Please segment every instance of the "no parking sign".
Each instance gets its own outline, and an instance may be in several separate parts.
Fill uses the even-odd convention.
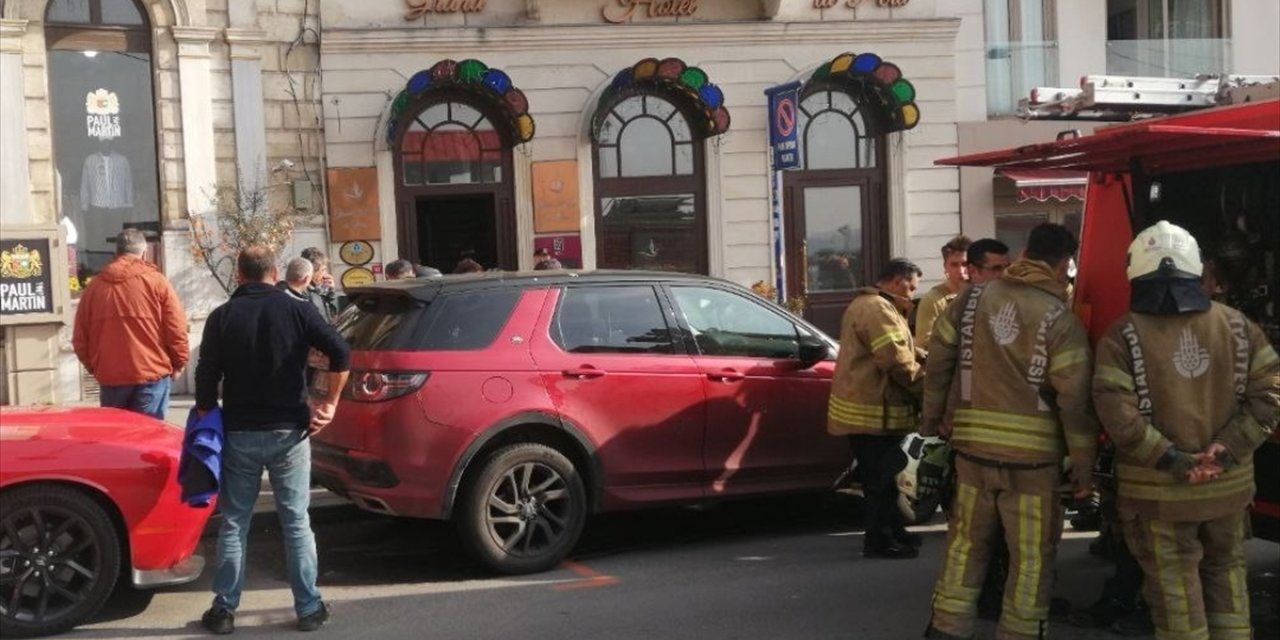
[[[773,169],[778,170],[800,168],[800,161],[798,139],[798,90],[800,85],[797,81],[783,85],[773,87],[766,91],[769,103],[770,141],[772,152]]]

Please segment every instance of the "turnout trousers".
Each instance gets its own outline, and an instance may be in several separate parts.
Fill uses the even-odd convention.
[[[1244,511],[1221,518],[1199,522],[1173,522],[1157,520],[1140,515],[1123,518],[1122,524],[1126,541],[1144,571],[1143,594],[1151,610],[1157,640],[1250,640],[1251,636],[1249,597],[1246,582],[1247,569],[1243,549],[1245,515]]]
[[[941,574],[935,586],[930,637],[969,638],[973,637],[979,595],[1002,525],[1010,556],[1010,562],[996,638],[1001,639],[1043,639],[1047,631],[1055,556],[1063,525],[1063,511],[1055,491],[1061,474],[1056,464],[1034,469],[1015,469],[983,465],[958,455],[955,460],[957,487],[950,514],[947,545]]]

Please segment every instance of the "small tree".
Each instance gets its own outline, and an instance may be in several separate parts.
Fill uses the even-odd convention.
[[[295,209],[282,197],[272,198],[271,186],[248,188],[241,184],[222,184],[214,188],[214,210],[211,215],[191,212],[192,246],[193,257],[205,265],[221,288],[229,295],[235,288],[235,262],[240,251],[247,246],[266,246],[277,252],[284,248],[291,238],[293,229],[308,216]]]

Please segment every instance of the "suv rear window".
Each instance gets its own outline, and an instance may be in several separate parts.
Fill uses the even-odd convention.
[[[409,348],[409,330],[421,316],[424,306],[405,295],[375,295],[360,296],[335,319],[335,327],[353,350],[403,350]]]
[[[489,346],[506,323],[522,292],[515,289],[495,289],[491,290],[448,294],[436,299],[432,304],[422,327],[416,332],[412,342],[416,350],[476,350]]]
[[[361,296],[335,320],[336,328],[354,350],[434,351],[439,350],[478,350],[490,345],[507,321],[520,296],[520,291],[512,288],[447,294],[436,298],[429,306],[405,295],[391,294],[376,294]]]

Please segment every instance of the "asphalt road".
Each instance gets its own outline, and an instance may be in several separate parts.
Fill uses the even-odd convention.
[[[926,528],[922,557],[907,561],[868,560],[860,557],[861,535],[854,517],[855,501],[790,498],[739,503],[700,510],[675,509],[604,516],[592,520],[574,558],[555,571],[531,576],[501,577],[485,573],[465,557],[446,524],[371,516],[344,504],[313,509],[321,562],[321,589],[335,611],[332,621],[317,635],[343,638],[528,639],[837,639],[894,640],[919,637],[928,619],[931,586],[938,570],[944,534],[940,526]],[[68,634],[78,638],[185,638],[205,635],[197,620],[210,601],[208,571],[195,584],[151,593],[121,591],[96,621]],[[248,584],[237,620],[237,637],[295,637],[294,619],[274,513],[255,515]],[[1069,531],[1060,553],[1058,594],[1082,606],[1092,601],[1109,566],[1087,553],[1088,535]],[[1280,558],[1273,543],[1248,542],[1258,637],[1275,637],[1280,625],[1276,594],[1280,591]],[[1054,627],[1054,638],[1091,639],[1114,638],[1106,633],[1073,629],[1063,623]],[[212,556],[212,521],[201,544],[206,557]],[[991,637],[992,626],[984,626],[978,637]]]

